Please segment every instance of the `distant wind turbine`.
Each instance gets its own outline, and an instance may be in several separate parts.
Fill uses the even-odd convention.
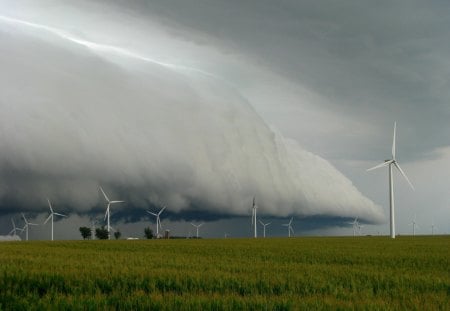
[[[434,221],[433,221],[430,227],[431,227],[431,234],[434,235],[434,229],[436,228],[437,230],[437,226],[435,226]]]
[[[358,235],[361,236],[362,234],[362,228],[365,226],[361,225],[362,224],[358,222],[357,225],[358,231]]]
[[[394,131],[392,149],[392,159],[388,160],[378,165],[367,170],[369,171],[383,167],[388,166],[389,168],[389,190],[390,212],[390,237],[394,239],[396,235],[395,230],[395,220],[394,199],[394,193],[393,174],[393,170],[392,166],[395,166],[398,170],[403,176],[414,191],[414,187],[404,172],[399,165],[396,159],[396,123],[394,123]]]
[[[91,222],[91,239],[94,240],[95,238],[95,228],[96,230],[95,225],[99,222],[95,219],[93,219]]]
[[[291,237],[291,231],[293,235],[294,233],[294,229],[293,231],[292,224],[293,218],[292,216],[289,222],[290,223],[285,224],[282,224],[282,226],[287,226],[288,232],[288,237]]]
[[[9,235],[13,235],[13,236],[17,235],[17,231],[19,231],[23,232],[23,229],[17,228],[16,226],[13,218],[11,218],[11,220],[13,228],[8,234]]]
[[[253,197],[252,212],[252,226],[254,229],[254,238],[257,238],[257,208],[258,208],[256,204],[256,199],[257,198]]]
[[[157,238],[160,238],[159,231],[159,229],[160,227],[162,231],[162,228],[160,218],[161,213],[165,210],[166,206],[164,206],[158,213],[154,213],[149,211],[146,212],[154,216],[156,216],[156,234]]]
[[[193,223],[190,224],[195,227],[196,227],[196,237],[198,240],[199,236],[199,228],[205,223],[201,223],[197,225]]]
[[[260,219],[259,221],[263,227],[263,236],[265,239],[266,235],[266,226],[270,225],[271,223],[272,222],[267,223],[263,223]]]
[[[124,201],[120,201],[116,200],[115,201],[111,201],[105,193],[101,186],[100,189],[103,194],[103,195],[107,202],[107,207],[105,215],[105,221],[107,218],[107,224],[108,238],[109,240],[111,236],[110,235],[111,228],[110,223],[110,205],[113,204],[120,203],[124,203]]]
[[[50,214],[46,220],[45,219],[44,226],[51,218],[51,239],[53,242],[54,238],[54,215],[62,217],[66,217],[68,216],[58,213],[57,213],[53,211],[51,203],[49,199],[47,197],[47,199],[49,206],[50,210]]]
[[[359,225],[358,218],[359,217],[356,217],[353,222],[348,223],[351,224],[353,227],[353,237],[357,236],[356,235],[356,231]]]
[[[28,241],[28,237],[29,227],[30,225],[34,225],[36,226],[39,224],[36,224],[28,222],[23,213],[22,212],[22,216],[25,222],[25,224],[23,228],[21,229],[22,231],[26,230],[26,241]]]
[[[413,236],[415,236],[416,228],[420,228],[419,227],[416,222],[416,215],[414,215],[414,219],[413,220],[409,225],[412,225],[413,231]]]

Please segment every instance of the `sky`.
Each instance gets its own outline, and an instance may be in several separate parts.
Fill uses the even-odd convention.
[[[144,226],[155,227],[154,217],[145,212],[167,207],[161,217],[163,228],[170,229],[173,235],[193,235],[196,229],[189,223],[206,222],[199,233],[204,237],[251,236],[251,201],[256,197],[258,218],[272,224],[267,227],[268,236],[287,236],[285,224],[292,216],[295,235],[352,235],[350,222],[357,216],[363,225],[362,234],[389,234],[388,170],[365,171],[391,157],[393,122],[397,122],[397,160],[415,187],[414,192],[398,172],[394,173],[397,233],[412,233],[411,222],[416,219],[418,234],[442,233],[450,233],[450,126],[448,122],[450,115],[450,33],[450,5],[445,1],[276,1],[169,0],[165,1],[22,1],[0,0],[0,211],[0,235],[11,231],[11,218],[22,225],[20,213],[41,224],[48,216],[48,197],[56,211],[70,216],[55,222],[55,238],[60,239],[80,239],[78,227],[104,224],[105,201],[99,189],[101,185],[112,200],[126,201],[112,207],[112,226],[127,236],[142,236]],[[48,225],[30,228],[30,239],[48,239],[50,229]]]

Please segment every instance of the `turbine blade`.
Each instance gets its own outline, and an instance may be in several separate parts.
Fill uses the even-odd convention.
[[[50,221],[50,217],[51,218],[53,214],[50,214],[46,220],[45,220],[43,224],[45,225],[48,221],[49,219]]]
[[[148,213],[155,216],[158,216],[158,214],[148,211],[145,211]]]
[[[26,224],[28,223],[23,213],[21,213],[22,216]]]
[[[64,217],[68,217],[66,215],[58,213],[55,213],[53,214],[59,216]]]
[[[383,167],[387,166],[393,162],[393,160],[389,160],[391,161],[387,161],[373,167],[366,170],[366,171],[370,171]]]
[[[117,203],[123,203],[126,201],[116,200],[114,201],[113,201],[108,202],[112,204]]]
[[[412,184],[409,179],[401,168],[397,162],[394,162],[394,164],[406,180],[412,189],[415,190],[414,186]]]
[[[32,223],[28,223],[28,225],[35,225],[36,226],[40,224],[38,224]]]
[[[47,199],[51,213],[53,213],[53,211],[51,203],[49,199],[47,197]]]
[[[258,221],[262,224],[261,225],[265,226],[265,224],[260,220]]]
[[[395,159],[396,153],[396,122],[394,122],[394,132],[393,137],[392,154],[392,158]]]
[[[100,189],[104,196],[107,202],[108,201],[109,202],[110,201],[106,194],[105,193],[101,186],[100,185]]]
[[[158,213],[158,217],[166,208],[166,206],[164,206]]]

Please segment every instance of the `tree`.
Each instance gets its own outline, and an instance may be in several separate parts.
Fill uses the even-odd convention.
[[[121,236],[121,232],[120,231],[116,231],[115,233],[114,231],[114,236],[117,241],[118,238],[119,240]]]
[[[144,233],[146,238],[148,239],[152,239],[154,237],[152,229],[149,227],[148,227],[144,229]]]
[[[89,239],[92,237],[92,232],[91,228],[87,227],[80,227],[79,230],[84,240]]]
[[[101,228],[96,228],[96,232],[95,235],[98,239],[105,240],[103,239],[108,239],[109,236],[108,231],[103,225]]]

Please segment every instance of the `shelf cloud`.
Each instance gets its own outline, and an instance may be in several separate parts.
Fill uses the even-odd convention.
[[[326,160],[302,148],[296,141],[286,138],[276,129],[268,125],[255,111],[249,98],[218,73],[190,64],[183,65],[155,57],[146,51],[93,40],[100,36],[80,34],[70,30],[15,16],[1,16],[0,21],[0,110],[0,208],[3,213],[18,211],[45,211],[47,197],[67,211],[80,214],[88,213],[99,204],[99,185],[103,187],[112,199],[127,200],[120,212],[164,204],[171,213],[194,212],[235,216],[248,215],[254,195],[262,215],[281,217],[291,215],[307,216],[356,217],[375,223],[385,221],[382,209],[367,198],[341,173]],[[158,33],[176,41],[170,33],[161,28]],[[197,49],[202,50],[202,44],[198,43]]]

